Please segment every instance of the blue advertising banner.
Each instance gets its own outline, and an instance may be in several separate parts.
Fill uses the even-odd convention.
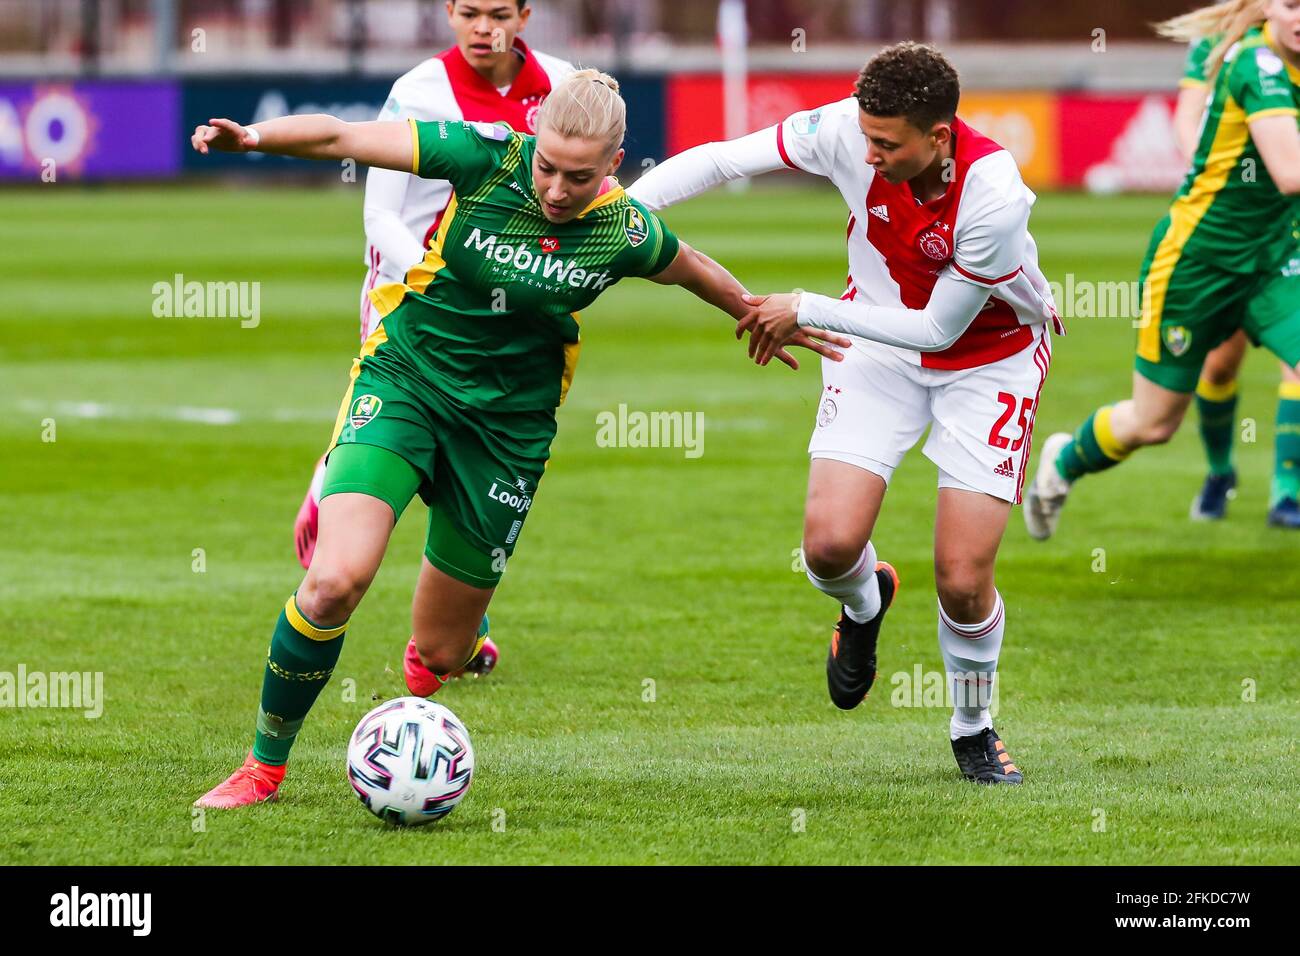
[[[184,167],[186,171],[204,173],[228,173],[235,170],[245,173],[280,172],[295,171],[309,173],[315,164],[305,161],[256,153],[243,155],[212,152],[204,157],[189,148],[188,139],[195,126],[207,123],[211,118],[224,117],[246,124],[286,115],[310,113],[327,113],[348,121],[370,121],[376,119],[391,87],[391,82],[382,80],[323,78],[240,78],[227,79],[195,79],[184,83],[183,108]]]
[[[38,181],[135,177],[166,178],[179,173],[182,143],[176,138],[180,123],[180,92],[177,83],[94,81],[57,83],[37,82],[0,82],[0,179]]]
[[[391,81],[329,77],[312,78],[242,77],[227,79],[195,79],[184,82],[182,137],[185,144],[184,167],[188,171],[203,173],[313,172],[314,163],[254,153],[245,155],[213,153],[203,157],[188,148],[188,137],[194,127],[216,117],[226,117],[244,124],[284,115],[324,112],[352,122],[375,120],[391,89]],[[644,159],[662,160],[666,141],[664,115],[664,80],[660,77],[630,76],[620,84],[628,107],[627,155],[620,176],[627,182],[642,172]]]
[[[626,155],[619,177],[622,182],[631,183],[648,168],[647,159],[657,163],[667,158],[666,84],[664,76],[634,75],[619,76],[621,93],[627,105],[628,130],[625,142]]]
[[[194,127],[220,115],[247,123],[289,114],[325,112],[353,122],[375,119],[392,86],[389,80],[328,76],[315,78],[245,77],[142,82],[93,80],[68,82],[0,81],[0,180],[145,178],[170,179],[182,172],[255,174],[318,171],[308,162],[258,154],[241,155],[213,153],[204,158],[191,150],[187,141]],[[626,76],[621,88],[628,105],[627,155],[619,177],[630,183],[645,169],[647,159],[662,160],[666,151],[665,80],[657,76]]]

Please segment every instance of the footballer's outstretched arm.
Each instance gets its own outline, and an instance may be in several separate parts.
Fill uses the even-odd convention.
[[[801,330],[810,327],[856,336],[889,345],[923,351],[941,351],[956,342],[984,308],[990,296],[989,290],[956,277],[951,271],[945,271],[938,280],[924,309],[880,306],[805,292],[761,297],[749,296],[745,301],[759,308],[737,324],[737,338],[751,330],[749,353],[761,365],[767,364],[775,350]]]
[[[280,117],[245,127],[228,119],[211,119],[209,125],[198,126],[191,138],[193,148],[204,155],[211,149],[232,152],[261,152],[307,159],[332,160],[352,159],[364,165],[413,173],[414,149],[410,124],[405,121],[375,121],[350,123],[325,114]]]
[[[730,272],[711,258],[681,241],[677,255],[667,268],[649,278],[654,282],[682,287],[707,303],[741,321],[752,316],[755,311],[747,302],[747,291]],[[772,350],[772,355],[796,371],[799,367],[797,360],[786,351],[785,345],[802,347],[839,362],[844,356],[832,346],[848,347],[852,344],[847,338],[812,328],[798,330]]]
[[[628,190],[629,194],[652,210],[658,210],[693,197],[726,182],[777,170],[790,168],[780,153],[778,127],[772,127],[730,141],[712,142],[688,149],[660,163],[641,176]]]
[[[366,177],[363,223],[368,240],[378,251],[383,260],[408,266],[420,261],[425,253],[423,237],[414,235],[402,220],[401,212],[410,180],[408,175],[383,168],[373,168]]]
[[[1020,263],[1033,242],[1027,231],[1031,196],[1026,193],[1006,198],[990,193],[981,197],[967,186],[969,205],[954,234],[955,248],[951,262],[937,278],[924,309],[913,309],[900,306],[883,306],[807,293],[746,300],[759,307],[756,315],[741,322],[738,333],[752,326],[750,353],[761,365],[770,360],[772,349],[781,346],[785,337],[808,325],[852,335],[893,346],[923,351],[941,351],[955,343],[983,310],[995,288],[1021,274]]]

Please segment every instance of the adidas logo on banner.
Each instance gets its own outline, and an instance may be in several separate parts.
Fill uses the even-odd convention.
[[[994,469],[994,474],[1009,478],[1015,478],[1015,468],[1012,460],[1009,456],[1006,460]]]
[[[869,209],[870,214],[879,218],[888,224],[890,221],[890,218],[887,204],[880,204]]]
[[[1187,163],[1177,150],[1173,124],[1173,113],[1163,97],[1152,95],[1144,98],[1123,129],[1112,141],[1107,158],[1087,169],[1084,175],[1084,185],[1090,192],[1104,194],[1122,191],[1149,191],[1163,192],[1176,189],[1186,173]]]

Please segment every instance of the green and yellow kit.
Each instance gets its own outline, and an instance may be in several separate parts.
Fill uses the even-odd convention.
[[[1273,114],[1300,118],[1300,70],[1276,53],[1270,29],[1255,26],[1228,53],[1211,86],[1206,82],[1205,63],[1216,41],[1209,37],[1190,48],[1182,85],[1207,87],[1207,103],[1199,142],[1188,173],[1167,214],[1155,228],[1142,268],[1143,310],[1137,346],[1136,369],[1150,381],[1178,392],[1194,392],[1206,353],[1243,327],[1255,345],[1263,344],[1291,366],[1300,362],[1300,202],[1279,192],[1251,138],[1249,123]]]
[[[451,181],[455,192],[423,261],[409,270],[403,283],[375,288],[370,298],[384,319],[354,362],[334,433],[322,496],[355,490],[387,500],[398,516],[416,490],[431,509],[426,555],[436,567],[474,586],[493,587],[513,549],[543,473],[556,428],[555,409],[565,398],[581,349],[579,312],[621,278],[659,274],[675,260],[680,243],[656,216],[615,186],[603,192],[577,217],[559,225],[544,218],[530,171],[536,139],[494,124],[410,121],[413,174]],[[372,445],[393,454],[360,458],[347,447]]]

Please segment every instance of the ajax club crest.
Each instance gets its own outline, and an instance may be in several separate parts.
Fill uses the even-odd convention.
[[[826,397],[823,401],[818,413],[817,423],[818,427],[825,427],[831,424],[835,420],[838,410],[837,405],[832,398]]]
[[[379,413],[383,403],[381,399],[373,395],[364,395],[355,399],[351,406],[349,414],[349,420],[354,429],[358,429],[372,421]]]
[[[950,247],[945,237],[937,231],[931,230],[920,236],[918,242],[921,250],[928,258],[938,261],[946,260],[950,255]]]

